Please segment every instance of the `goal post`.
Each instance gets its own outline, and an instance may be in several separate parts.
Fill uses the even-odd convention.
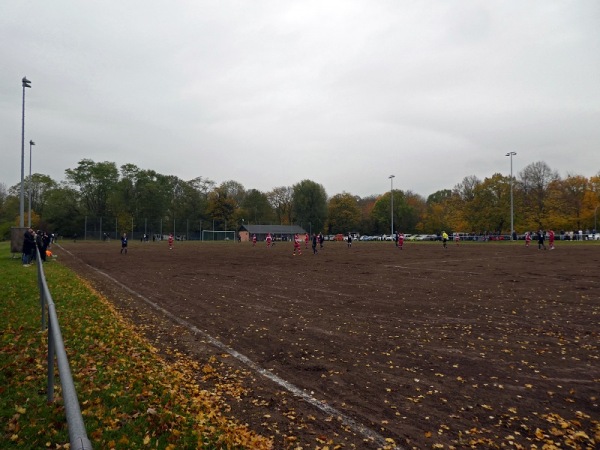
[[[235,242],[236,238],[236,232],[232,230],[224,231],[202,230],[202,241],[231,241]]]

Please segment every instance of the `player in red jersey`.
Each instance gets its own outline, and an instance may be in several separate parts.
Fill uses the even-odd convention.
[[[270,233],[268,233],[266,238],[267,248],[270,248],[272,243],[272,237]]]
[[[255,234],[253,234],[252,239],[252,245],[255,246],[257,241],[257,238]]]
[[[308,249],[309,241],[309,235],[307,232],[305,235],[305,249]]]
[[[401,250],[403,250],[404,236],[404,234],[400,232],[397,235],[397,247]]]
[[[301,250],[300,239],[298,235],[299,234],[295,234],[294,239],[294,249],[293,254],[295,257],[296,253],[297,251],[299,256],[300,254],[301,256]]]
[[[454,233],[454,239],[457,246],[458,246],[460,241],[460,237],[458,233]]]
[[[550,230],[549,233],[549,246],[550,250],[553,250],[555,248],[554,244],[555,238],[555,234],[553,230]]]
[[[168,238],[168,245],[170,250],[174,249],[173,248],[174,238],[172,233],[171,233]]]
[[[529,231],[525,233],[525,246],[528,247],[530,246],[531,238],[531,234]]]

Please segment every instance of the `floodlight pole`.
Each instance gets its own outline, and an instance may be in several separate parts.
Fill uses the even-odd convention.
[[[391,175],[387,178],[389,178],[391,182],[390,200],[391,198],[391,234],[393,237],[394,233],[394,221],[393,202],[393,180],[395,177],[395,175]]]
[[[511,214],[511,230],[510,232],[511,240],[513,240],[514,226],[514,214],[513,191],[513,166],[512,157],[518,153],[512,151],[507,153],[504,155],[510,157],[510,192]]]
[[[34,141],[30,140],[29,145],[30,143],[30,148],[29,169],[29,175],[28,196],[29,213],[28,218],[28,226],[30,229],[31,225],[32,208],[31,205],[31,194],[32,178],[31,180],[32,174],[32,146],[36,144],[35,143]]]
[[[22,97],[22,135],[21,158],[21,173],[20,196],[20,227],[23,228],[24,226],[24,162],[25,158],[24,153],[24,145],[25,133],[24,129],[25,125],[25,88],[31,88],[31,81],[27,80],[27,78],[23,76],[22,83],[22,88],[23,92]]]

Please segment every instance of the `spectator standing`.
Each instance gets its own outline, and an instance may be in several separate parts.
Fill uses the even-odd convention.
[[[35,251],[35,239],[34,232],[32,228],[28,228],[24,233],[24,237],[22,251],[22,262],[24,267],[30,266],[31,262],[31,257],[32,251]]]
[[[39,229],[36,233],[36,245],[40,254],[41,261],[44,262],[46,261],[46,256],[43,239],[44,239],[44,233],[40,230]]]
[[[51,241],[50,236],[47,232],[45,232],[43,233],[42,242],[42,249],[44,256],[44,262],[47,255],[47,251],[50,246]]]

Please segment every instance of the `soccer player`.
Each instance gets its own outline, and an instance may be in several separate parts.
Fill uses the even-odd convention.
[[[531,238],[531,234],[528,230],[525,234],[525,246],[528,247],[530,246]]]
[[[168,245],[170,250],[174,249],[173,248],[174,238],[172,233],[171,232],[168,238]]]
[[[348,233],[347,238],[347,247],[350,248],[351,248],[352,244],[352,237],[350,233]]]
[[[298,235],[299,234],[295,234],[294,239],[294,249],[293,254],[295,257],[296,253],[297,251],[299,256],[300,254],[301,256],[301,250],[300,239]]]
[[[544,231],[540,229],[538,232],[538,250],[541,250],[542,246],[545,251],[547,249],[544,243],[545,237],[545,233]]]
[[[270,248],[272,243],[272,237],[270,233],[268,233],[266,238],[267,248]]]
[[[252,239],[252,243],[253,247],[256,246],[257,238],[255,234],[253,234]]]
[[[122,247],[120,253],[123,254],[123,253],[127,254],[128,241],[126,233],[123,233],[121,239],[121,243]]]
[[[460,237],[458,233],[454,233],[454,239],[457,246],[458,246],[460,241]]]
[[[443,248],[447,248],[448,235],[444,230],[442,233]]]
[[[404,236],[404,234],[400,232],[398,232],[397,235],[397,247],[401,250],[403,250]]]
[[[305,249],[308,249],[309,238],[309,234],[307,232],[305,235]]]
[[[549,241],[549,246],[550,250],[553,250],[555,248],[554,244],[555,238],[555,234],[553,230],[550,230],[548,239]]]
[[[317,244],[318,238],[315,232],[314,234],[313,232],[312,243],[313,254],[317,254],[318,253],[317,248]]]

